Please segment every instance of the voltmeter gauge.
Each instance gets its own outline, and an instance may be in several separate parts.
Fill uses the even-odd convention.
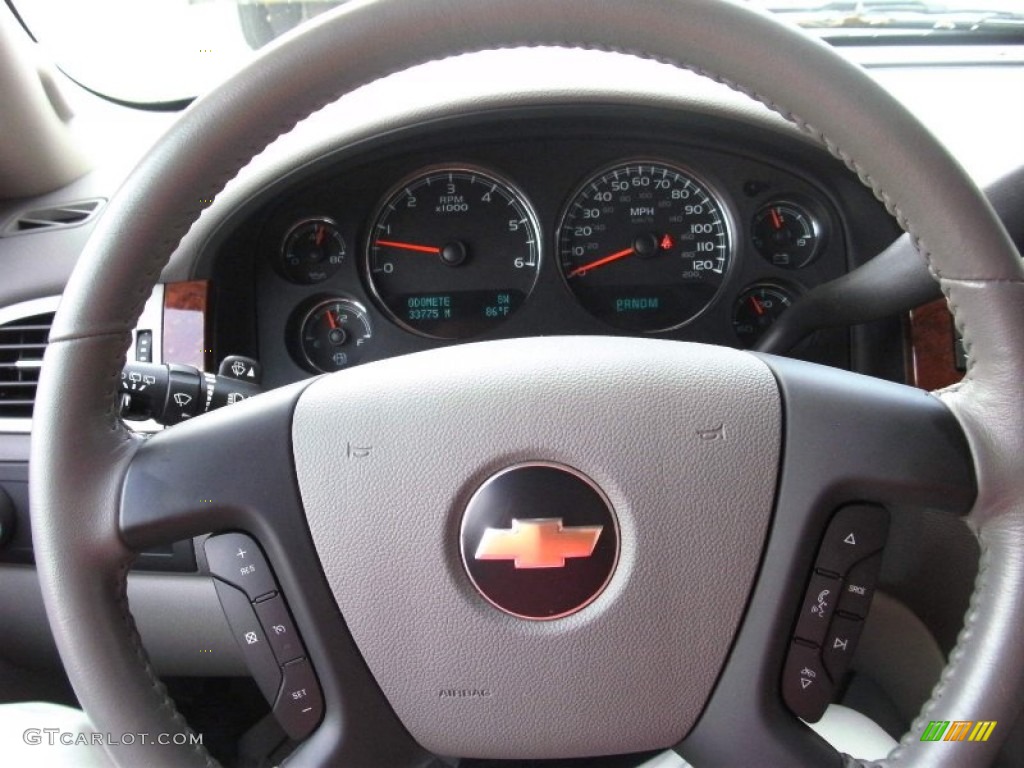
[[[324,281],[334,274],[343,263],[347,255],[346,243],[334,223],[324,218],[303,220],[290,229],[283,242],[280,256],[279,269],[286,279],[297,284],[313,284]]]
[[[757,284],[743,291],[736,300],[733,313],[733,325],[735,333],[744,347],[753,347],[765,332],[792,304],[795,299],[793,294],[788,290],[772,284]]]
[[[779,200],[762,207],[755,216],[752,228],[752,240],[757,251],[768,261],[775,266],[787,269],[800,269],[810,264],[820,253],[823,240],[823,231],[820,224],[807,208],[792,202]]]
[[[298,313],[296,356],[301,365],[313,371],[329,373],[349,367],[361,361],[373,337],[373,329],[364,307],[357,302],[344,298],[332,298],[321,301]]]

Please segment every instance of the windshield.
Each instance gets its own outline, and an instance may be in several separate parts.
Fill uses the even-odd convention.
[[[115,100],[138,104],[174,104],[194,98],[246,63],[258,49],[284,33],[345,1],[235,0],[8,0],[28,29],[65,73],[87,88]],[[933,40],[978,42],[1007,41],[1024,42],[1024,0],[747,0],[834,42],[854,41],[884,44],[912,40]]]

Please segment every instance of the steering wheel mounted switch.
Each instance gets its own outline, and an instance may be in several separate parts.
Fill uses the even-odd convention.
[[[888,532],[888,513],[884,508],[871,505],[849,505],[839,510],[831,522],[821,545],[815,567],[819,571],[826,571],[844,577],[855,564],[879,552],[883,548]]]
[[[238,644],[254,680],[266,699],[272,702],[276,696],[281,684],[281,672],[270,647],[265,630],[261,625],[247,597],[240,590],[215,580],[215,587],[233,636]]]
[[[795,631],[783,672],[782,693],[787,706],[804,721],[815,722],[820,719],[839,686],[854,654],[873,595],[881,562],[881,551],[888,535],[889,515],[883,507],[860,504],[843,507],[836,513],[827,530],[816,559],[815,567],[801,605]]]
[[[240,533],[230,533],[209,537],[204,546],[210,572],[215,578],[215,587],[229,625],[255,682],[273,709],[274,717],[292,740],[300,740],[308,735],[320,721],[323,713],[323,697],[317,679],[279,587],[259,546],[251,537]]]
[[[243,591],[251,602],[271,594],[277,590],[276,582],[260,549],[250,537],[239,533],[230,533],[211,537],[206,541],[204,546],[210,571],[213,576]]]

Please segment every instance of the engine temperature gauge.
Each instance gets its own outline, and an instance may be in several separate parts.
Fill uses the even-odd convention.
[[[333,298],[319,302],[309,309],[299,314],[298,360],[305,367],[318,372],[334,372],[354,365],[362,359],[372,339],[372,326],[363,306],[353,300],[342,298]]]
[[[743,291],[737,298],[733,313],[733,325],[735,333],[743,345],[748,348],[753,347],[764,333],[792,304],[794,300],[793,294],[787,290],[771,284],[758,284]]]

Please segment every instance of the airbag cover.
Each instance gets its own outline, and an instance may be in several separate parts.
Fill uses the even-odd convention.
[[[311,532],[332,591],[358,647],[394,709],[414,738],[437,755],[503,758],[566,757],[670,747],[693,726],[724,662],[754,579],[772,507],[780,451],[781,413],[777,384],[766,366],[750,354],[714,347],[653,340],[557,337],[460,345],[371,364],[322,378],[306,389],[296,408],[292,435],[299,484]],[[594,602],[572,616],[538,623],[501,613],[475,591],[460,561],[460,520],[473,491],[501,469],[527,462],[548,462],[578,469],[606,493],[619,522],[620,559],[607,587]]]

